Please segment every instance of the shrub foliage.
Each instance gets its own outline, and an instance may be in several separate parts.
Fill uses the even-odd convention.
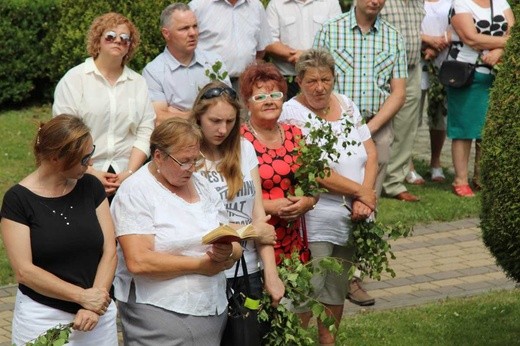
[[[514,26],[507,46],[506,51],[491,93],[487,122],[483,133],[481,170],[483,187],[482,198],[481,226],[484,242],[508,276],[520,283],[520,143],[520,59],[520,27]],[[516,19],[520,17],[520,6],[516,5],[514,9]]]
[[[0,104],[11,103],[20,103],[36,95],[44,94],[49,86],[49,73],[50,69],[48,65],[49,59],[46,37],[56,18],[55,0],[1,0],[0,6]]]

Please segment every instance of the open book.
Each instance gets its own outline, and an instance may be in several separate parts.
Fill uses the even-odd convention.
[[[250,224],[245,226],[244,226],[237,230],[234,229],[228,225],[221,225],[208,233],[202,237],[202,243],[205,244],[224,243],[239,242],[239,241],[258,237],[253,226]]]

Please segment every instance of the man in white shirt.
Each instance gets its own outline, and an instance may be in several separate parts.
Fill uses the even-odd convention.
[[[273,57],[273,62],[284,76],[288,82],[288,92],[287,99],[291,98],[299,92],[299,88],[295,78],[296,75],[294,66],[302,51],[312,48],[315,35],[324,22],[342,13],[338,0],[271,0],[267,6],[267,19],[274,42],[267,46],[266,52]]]
[[[165,51],[159,55],[144,68],[143,74],[148,86],[150,98],[156,114],[156,125],[173,116],[189,118],[190,110],[200,89],[212,80],[206,75],[206,70],[211,70],[213,65],[218,61],[222,62],[222,58],[215,53],[204,51],[197,47],[199,32],[197,19],[194,13],[186,4],[174,3],[165,8],[161,14],[161,31],[166,43]],[[220,73],[226,71],[225,64],[220,68]],[[223,81],[231,85],[228,77]]]
[[[234,88],[238,89],[238,78],[248,65],[255,62],[255,59],[262,59],[264,55],[266,46],[272,42],[265,11],[262,4],[259,0],[193,0],[188,4],[198,18],[200,34],[200,47],[206,50],[217,53],[223,57],[224,62],[229,69],[229,75]]]

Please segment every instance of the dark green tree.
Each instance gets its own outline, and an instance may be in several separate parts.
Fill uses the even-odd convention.
[[[484,242],[496,259],[498,265],[502,267],[508,277],[520,282],[520,58],[520,27],[514,26],[506,48],[505,54],[491,92],[488,116],[483,136],[482,149],[481,175],[483,188],[482,199],[481,226]],[[515,5],[514,9],[515,17],[520,19],[520,10],[519,1],[514,1]]]

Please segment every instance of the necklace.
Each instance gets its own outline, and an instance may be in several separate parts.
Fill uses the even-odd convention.
[[[324,108],[320,109],[316,109],[308,105],[307,108],[308,108],[312,111],[317,115],[322,118],[326,119],[328,114],[330,111],[330,105]]]
[[[250,120],[249,119],[247,123],[249,128],[255,137],[259,138],[266,142],[273,142],[277,140],[279,139],[277,138],[269,140],[266,140],[264,136],[259,134],[255,129],[252,124]],[[284,140],[284,135],[282,131],[281,126],[278,124],[276,124],[278,131],[280,142],[281,143],[283,144]]]
[[[305,98],[302,98],[301,101],[302,104],[310,110],[320,117],[325,119],[325,121],[331,109],[330,102],[329,100],[329,104],[325,107],[320,109],[317,109],[313,107],[309,104]]]
[[[54,215],[62,218],[66,225],[68,226],[70,225],[69,216],[70,213],[73,208],[73,206],[64,201],[64,205],[63,209],[59,212],[54,208],[40,201],[39,203],[47,209]],[[59,198],[65,195],[67,189],[69,184],[69,179],[66,179],[65,182],[64,187],[61,193],[56,194],[51,189],[45,188],[42,180],[40,175],[40,171],[38,170],[36,171],[37,175],[39,184],[38,188],[42,191],[47,192],[50,198]],[[57,202],[63,201],[60,198]],[[68,209],[68,212],[65,211]]]
[[[68,219],[69,216],[68,213],[65,213],[66,209],[69,209],[69,214],[71,211],[72,213],[73,206],[71,205],[67,206],[66,204],[65,207],[60,211],[62,212],[57,212],[56,209],[54,209],[42,202],[40,202],[40,204],[49,210],[54,215],[62,218],[67,226],[71,225],[70,224],[70,222]]]
[[[67,189],[69,180],[66,177],[64,187],[62,192],[59,194],[54,193],[53,191],[47,188],[45,188],[43,182],[41,178],[40,171],[38,170],[36,170],[37,179],[38,185],[38,189],[42,191],[47,192],[50,196],[51,198],[60,197],[64,195]]]
[[[316,112],[320,113],[324,116],[322,117],[326,117],[330,111],[330,106],[328,106],[325,108],[320,110],[316,110]]]

